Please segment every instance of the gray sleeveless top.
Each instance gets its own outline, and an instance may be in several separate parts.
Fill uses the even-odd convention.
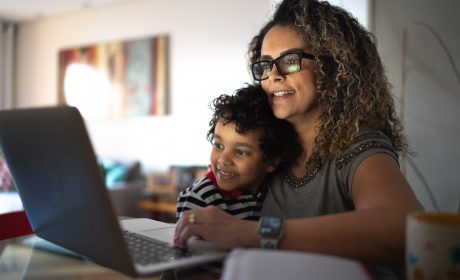
[[[288,171],[282,171],[275,175],[270,182],[268,192],[262,208],[262,216],[281,216],[285,218],[291,218],[312,217],[355,210],[355,208],[352,197],[352,182],[354,173],[361,162],[367,157],[374,154],[383,153],[388,154],[398,161],[398,157],[392,146],[390,140],[382,133],[378,131],[366,130],[353,139],[353,143],[348,149],[336,155],[333,159],[328,161],[314,173],[308,174],[302,179],[297,179]],[[382,266],[369,266],[368,269],[378,279],[396,279],[395,275],[388,267]]]

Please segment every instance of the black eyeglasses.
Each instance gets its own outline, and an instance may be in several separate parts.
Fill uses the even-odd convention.
[[[288,75],[296,73],[300,71],[302,63],[302,58],[313,59],[316,57],[312,54],[304,52],[292,52],[284,54],[273,60],[261,60],[254,63],[251,66],[252,73],[255,80],[260,81],[267,79],[272,71],[273,65],[276,65],[278,72],[283,75]]]

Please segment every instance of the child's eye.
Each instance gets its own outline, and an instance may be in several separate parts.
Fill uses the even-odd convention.
[[[213,145],[215,148],[219,149],[223,149],[223,145],[218,142],[214,142]]]
[[[242,150],[237,150],[237,154],[242,157],[245,157],[249,155],[250,154],[246,151]]]

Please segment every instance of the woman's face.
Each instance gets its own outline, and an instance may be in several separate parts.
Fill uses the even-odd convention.
[[[317,120],[319,113],[319,108],[317,103],[315,65],[315,60],[305,58],[301,60],[301,70],[296,73],[288,75],[281,75],[274,64],[269,77],[261,82],[262,87],[266,93],[275,116],[280,119],[285,119],[293,124],[298,123],[303,123],[309,120]],[[281,55],[291,51],[302,51],[310,53],[305,42],[304,36],[293,28],[289,26],[282,26],[276,25],[269,30],[265,36],[262,44],[261,53],[261,59],[268,60],[276,59]]]

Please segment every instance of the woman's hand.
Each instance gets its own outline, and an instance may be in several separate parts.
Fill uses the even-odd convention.
[[[186,242],[191,236],[195,236],[211,242],[219,249],[227,250],[238,247],[252,247],[257,246],[258,242],[257,232],[258,224],[257,222],[241,220],[225,212],[220,208],[213,206],[209,206],[201,209],[187,211],[182,214],[176,226],[174,243],[179,246],[185,246]]]

